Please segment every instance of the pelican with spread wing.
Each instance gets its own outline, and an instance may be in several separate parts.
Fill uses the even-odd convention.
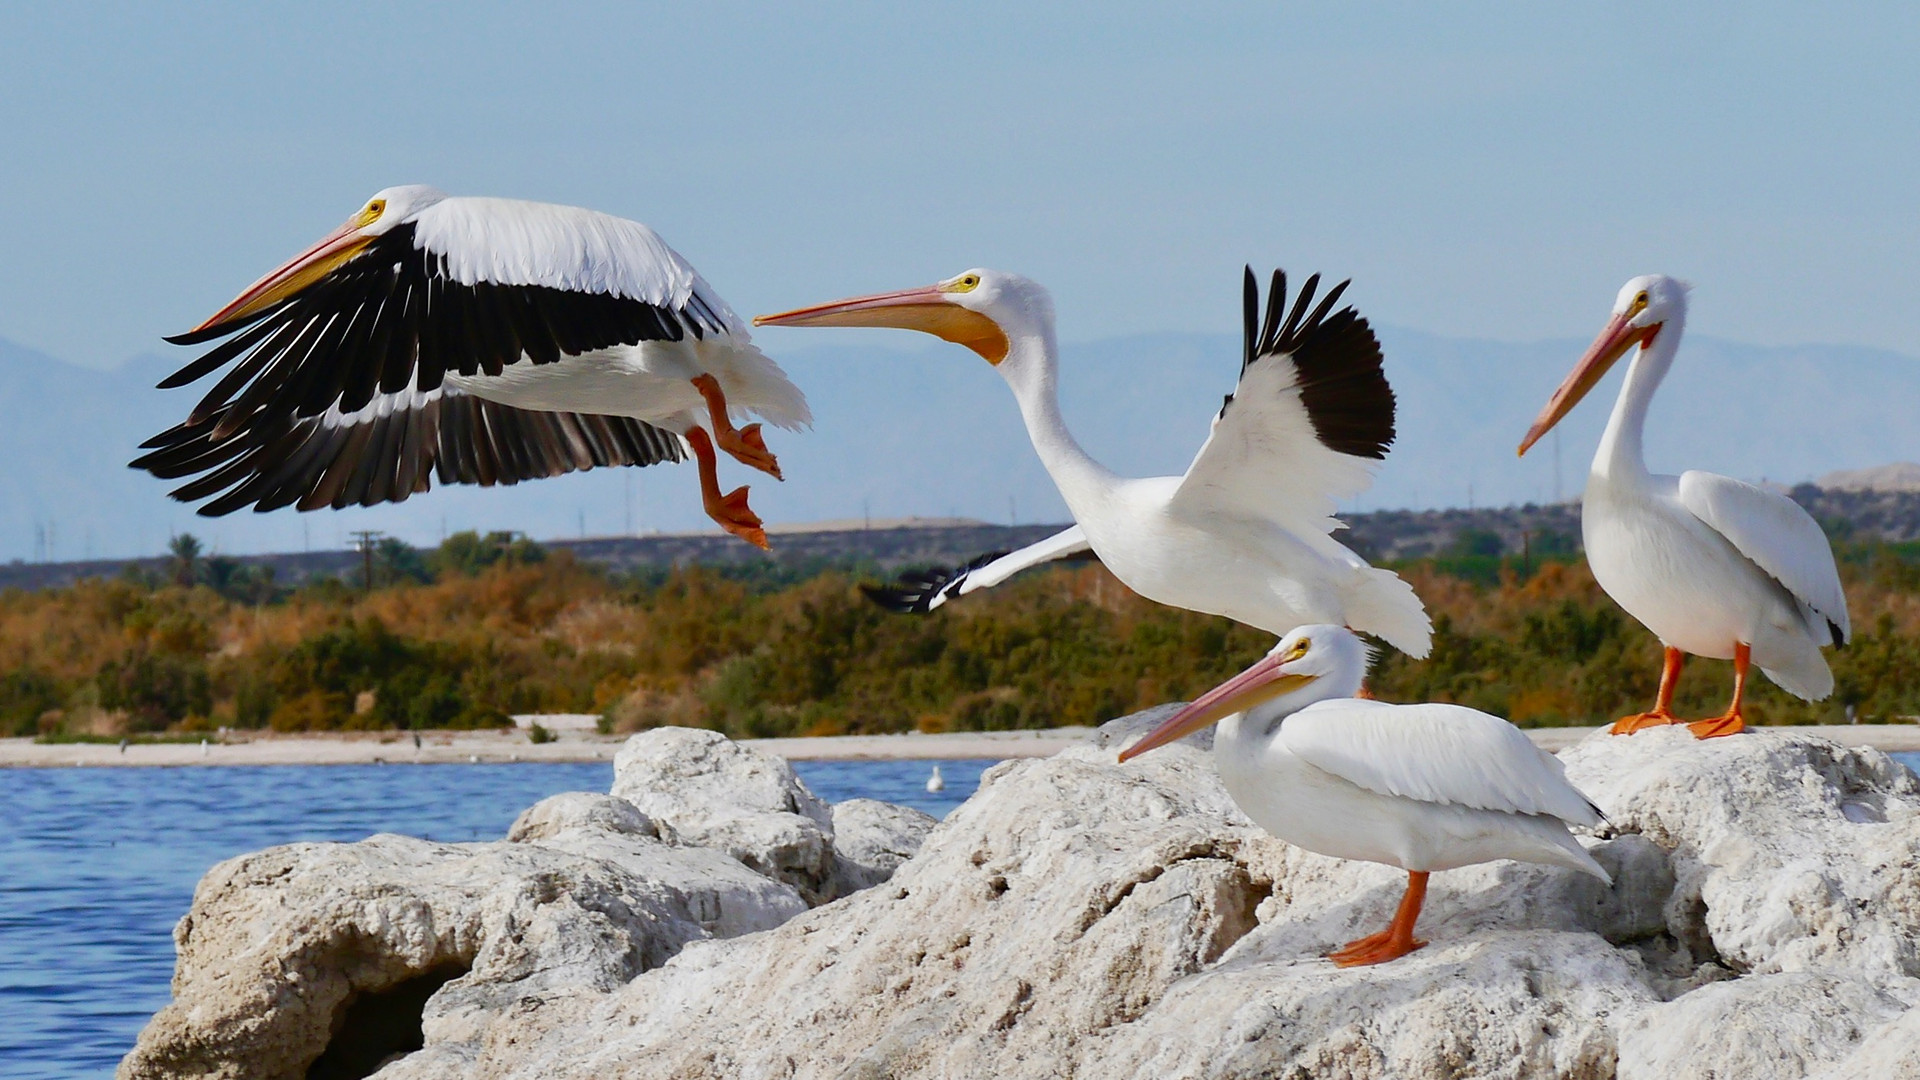
[[[1734,660],[1735,683],[1726,713],[1688,725],[1699,738],[1728,735],[1744,730],[1743,697],[1750,666],[1756,665],[1782,688],[1806,700],[1824,699],[1833,689],[1833,676],[1820,650],[1847,642],[1851,627],[1841,582],[1825,532],[1804,509],[1785,496],[1739,480],[1695,470],[1676,476],[1650,473],[1641,450],[1646,415],[1655,392],[1673,362],[1685,324],[1688,286],[1664,274],[1632,278],[1619,292],[1610,321],[1547,404],[1519,447],[1521,455],[1567,414],[1627,351],[1635,354],[1591,466],[1582,509],[1583,538],[1589,566],[1603,590],[1661,640],[1666,658],[1654,709],[1621,719],[1611,728],[1616,735],[1677,722],[1669,707],[1685,654]]]
[[[894,597],[901,605],[930,610],[952,596],[996,583],[1030,566],[1091,551],[1128,587],[1159,603],[1224,616],[1281,635],[1304,623],[1337,623],[1370,633],[1417,658],[1429,652],[1430,624],[1420,600],[1406,581],[1373,567],[1334,539],[1336,501],[1364,490],[1394,437],[1394,396],[1382,371],[1380,349],[1370,326],[1351,307],[1334,309],[1347,284],[1336,286],[1315,304],[1318,276],[1309,279],[1289,309],[1284,274],[1275,273],[1262,318],[1257,282],[1249,268],[1244,287],[1245,347],[1239,384],[1215,417],[1209,437],[1184,476],[1121,478],[1093,459],[1067,430],[1059,410],[1053,305],[1045,288],[1019,275],[978,268],[929,287],[844,300],[755,319],[755,325],[896,327],[920,330],[966,346],[991,363],[1012,388],[1036,450],[1073,514],[1075,526],[1018,552],[971,565],[962,573],[908,584],[914,595]]]
[[[1605,820],[1597,807],[1567,781],[1562,765],[1506,720],[1463,706],[1437,703],[1393,704],[1356,698],[1368,661],[1364,644],[1346,629],[1331,625],[1298,627],[1256,664],[1189,704],[1118,755],[1121,763],[1218,722],[1213,751],[1225,789],[1250,819],[1274,836],[1319,854],[1392,865],[1408,871],[1408,887],[1389,927],[1328,954],[1341,967],[1393,960],[1426,944],[1413,936],[1431,873],[1501,859],[1538,863],[1585,873],[1611,885],[1611,878],[1567,827],[1596,827]]]
[[[134,465],[164,479],[194,478],[171,493],[206,515],[294,506],[301,510],[399,502],[440,483],[506,484],[601,466],[642,465],[696,458],[706,512],[727,531],[765,548],[765,532],[742,487],[723,495],[718,486],[715,448],[778,478],[779,466],[748,413],[793,430],[812,421],[805,398],[774,362],[752,345],[746,327],[687,261],[639,222],[578,208],[506,199],[457,197],[419,185],[383,189],[331,234],[260,280],[197,328],[167,340],[182,346],[221,342],[159,385],[182,386],[227,369],[183,423],[148,440]]]

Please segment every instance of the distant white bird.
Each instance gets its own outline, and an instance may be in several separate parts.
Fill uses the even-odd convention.
[[[930,793],[936,793],[944,791],[946,785],[941,773],[939,765],[934,764],[930,775],[925,784],[925,789]]]
[[[1431,872],[1500,859],[1527,861],[1582,871],[1610,884],[1612,879],[1568,831],[1568,824],[1591,827],[1603,821],[1600,810],[1566,780],[1562,765],[1505,720],[1460,705],[1394,704],[1355,698],[1367,664],[1366,646],[1338,625],[1296,628],[1260,662],[1197,699],[1119,755],[1122,762],[1218,721],[1214,752],[1225,788],[1250,819],[1282,840],[1321,854],[1398,866],[1409,871],[1408,887],[1390,927],[1328,954],[1340,966],[1380,963],[1425,945],[1412,936]]]
[[[184,345],[228,339],[160,384],[179,387],[233,364],[182,424],[143,443],[151,452],[131,463],[162,478],[198,477],[171,493],[183,502],[211,498],[198,512],[209,516],[294,505],[301,510],[398,502],[440,483],[506,484],[601,466],[680,461],[689,448],[699,465],[704,509],[727,531],[766,548],[762,523],[748,506],[745,486],[723,496],[718,487],[715,446],[756,469],[781,476],[756,424],[734,427],[750,411],[791,430],[812,421],[804,396],[749,339],[748,329],[687,262],[641,223],[583,209],[507,199],[456,197],[418,185],[383,189],[336,231],[259,281],[197,328],[167,340]]]
[[[1677,721],[1669,709],[1685,653],[1735,661],[1732,701],[1723,715],[1687,725],[1701,738],[1743,731],[1742,699],[1750,662],[1788,692],[1812,701],[1830,695],[1834,681],[1820,649],[1846,643],[1851,631],[1845,597],[1826,535],[1807,512],[1786,496],[1727,477],[1693,470],[1676,476],[1651,474],[1643,460],[1642,437],[1647,410],[1678,349],[1686,315],[1688,286],[1669,276],[1649,275],[1631,279],[1618,294],[1612,318],[1548,403],[1520,445],[1521,455],[1567,414],[1625,352],[1639,345],[1592,464],[1582,510],[1584,547],[1596,581],[1619,605],[1656,635],[1665,647],[1663,674],[1654,709],[1614,723],[1615,735]]]
[[[1092,550],[1119,579],[1142,596],[1172,606],[1221,615],[1280,635],[1305,622],[1335,622],[1374,634],[1416,658],[1430,650],[1430,624],[1417,594],[1395,574],[1374,568],[1334,539],[1336,500],[1364,491],[1394,437],[1394,395],[1382,372],[1380,348],[1367,322],[1349,307],[1333,311],[1346,282],[1313,304],[1319,277],[1310,278],[1289,311],[1283,274],[1275,273],[1262,325],[1257,282],[1248,268],[1244,288],[1245,347],[1239,383],[1214,419],[1209,437],[1184,475],[1136,479],[1119,477],[1085,453],[1059,414],[1053,305],[1044,287],[1017,275],[980,268],[926,288],[862,297],[756,318],[756,325],[900,327],[919,330],[965,345],[993,364],[1014,391],[1034,446],[1073,514],[1077,525],[1020,552],[979,564],[944,582],[925,582],[895,599],[901,607],[928,611],[951,596],[998,582],[1031,565]]]

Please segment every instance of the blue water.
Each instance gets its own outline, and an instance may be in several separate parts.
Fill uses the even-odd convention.
[[[168,1001],[173,964],[172,928],[188,908],[195,883],[213,864],[237,854],[296,841],[354,841],[382,831],[449,841],[500,839],[519,811],[550,794],[574,790],[607,791],[612,781],[611,762],[560,764],[14,769],[0,770],[0,974],[0,1077],[19,1080],[109,1076],[149,1016]],[[831,802],[866,796],[911,805],[941,817],[972,794],[990,760],[941,762],[947,788],[937,796],[924,790],[930,766],[923,761],[795,762],[795,769],[814,792]]]

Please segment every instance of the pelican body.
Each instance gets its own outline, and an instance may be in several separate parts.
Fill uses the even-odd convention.
[[[1666,652],[1655,709],[1616,722],[1615,734],[1676,722],[1669,706],[1685,653],[1735,661],[1735,688],[1726,714],[1689,725],[1702,738],[1743,730],[1742,700],[1749,665],[1757,666],[1780,687],[1808,701],[1827,697],[1834,682],[1821,648],[1844,644],[1851,632],[1845,599],[1829,544],[1818,523],[1791,499],[1751,484],[1698,470],[1676,476],[1650,473],[1641,447],[1647,410],[1678,349],[1686,317],[1687,287],[1671,277],[1653,275],[1634,278],[1621,289],[1609,323],[1542,412],[1519,449],[1523,453],[1576,405],[1623,354],[1636,351],[1593,461],[1582,507],[1583,539],[1589,566],[1603,590],[1660,639]]]
[[[1088,454],[1068,430],[1059,411],[1054,306],[1045,288],[1019,275],[977,268],[930,287],[849,299],[754,319],[756,325],[875,326],[917,329],[969,347],[989,362],[1010,384],[1036,451],[1073,514],[1075,526],[1028,548],[911,584],[905,593],[884,594],[908,609],[930,610],[951,596],[998,582],[1027,567],[1092,550],[1121,581],[1143,597],[1172,606],[1223,616],[1280,635],[1303,623],[1331,621],[1375,634],[1414,657],[1427,655],[1431,626],[1420,600],[1404,580],[1369,564],[1332,538],[1336,500],[1365,490],[1393,438],[1394,400],[1371,327],[1351,307],[1333,311],[1344,282],[1315,304],[1316,275],[1287,309],[1284,276],[1276,272],[1261,322],[1257,284],[1249,268],[1244,289],[1246,343],[1239,384],[1215,417],[1209,437],[1184,476],[1119,477]]]
[[[1412,936],[1430,873],[1506,858],[1585,872],[1611,885],[1611,878],[1568,830],[1569,824],[1592,828],[1603,820],[1598,808],[1567,781],[1560,762],[1503,719],[1452,704],[1392,704],[1356,697],[1366,667],[1366,646],[1346,628],[1324,625],[1297,628],[1250,669],[1203,695],[1119,755],[1122,762],[1217,722],[1214,753],[1224,787],[1250,819],[1277,838],[1319,854],[1396,866],[1410,872],[1407,892],[1390,928],[1329,954],[1341,966],[1384,962],[1424,945]]]
[[[680,461],[691,451],[700,469],[704,509],[725,529],[764,548],[767,539],[743,487],[724,495],[718,489],[715,448],[778,478],[780,469],[754,424],[734,427],[750,411],[781,427],[800,428],[812,420],[803,395],[751,341],[746,326],[683,258],[645,225],[589,210],[508,199],[452,197],[429,186],[385,188],[331,234],[263,278],[198,327],[167,340],[183,346],[227,339],[159,385],[182,386],[233,365],[184,422],[142,445],[151,452],[132,463],[163,478],[198,477],[171,493],[183,502],[205,499],[204,516],[293,505],[302,510],[403,501],[439,482],[491,486],[594,467]]]

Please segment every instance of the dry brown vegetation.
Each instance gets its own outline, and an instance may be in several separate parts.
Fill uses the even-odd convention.
[[[1096,564],[1058,568],[958,602],[929,617],[890,616],[862,600],[851,575],[833,570],[790,582],[691,568],[645,580],[622,580],[536,549],[499,547],[484,559],[390,555],[386,584],[367,593],[333,581],[295,590],[172,573],[163,580],[96,580],[57,590],[0,593],[0,719],[8,734],[105,734],[228,727],[292,730],[495,725],[515,711],[604,712],[620,730],[671,723],[709,726],[744,735],[1006,728],[1092,723],[1138,708],[1194,695],[1257,658],[1272,642],[1258,631],[1139,600]],[[1453,558],[1400,566],[1436,615],[1435,654],[1419,663],[1389,651],[1374,668],[1372,687],[1385,700],[1458,700],[1528,724],[1592,723],[1647,706],[1657,677],[1658,644],[1601,594],[1579,561],[1522,567],[1509,558]],[[1851,705],[1864,719],[1883,720],[1920,712],[1920,550],[1861,544],[1841,548],[1857,641],[1831,655],[1839,687],[1827,703],[1800,703],[1761,681],[1752,711],[1763,722],[1840,722]],[[1706,715],[1722,708],[1731,676],[1725,662],[1693,661],[1677,698],[1682,713]]]

